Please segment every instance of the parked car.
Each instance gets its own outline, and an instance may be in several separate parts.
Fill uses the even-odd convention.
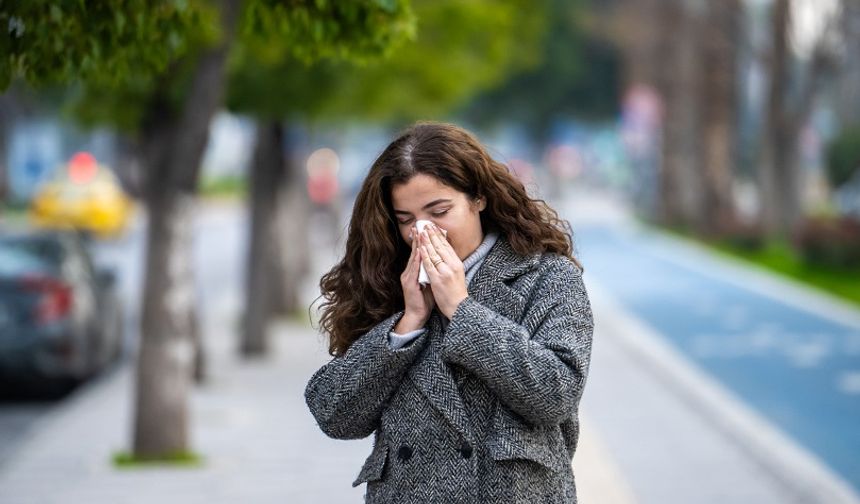
[[[96,374],[118,358],[122,349],[124,323],[122,306],[115,285],[115,277],[111,270],[96,270],[87,244],[79,233],[66,231],[28,230],[0,230],[0,383],[41,382],[70,386]]]
[[[69,162],[58,170],[38,188],[31,203],[30,212],[33,221],[37,226],[55,229],[75,229],[90,232],[101,237],[110,237],[123,233],[129,220],[132,202],[122,189],[118,179],[110,169],[98,163],[91,154],[81,151],[72,157]]]

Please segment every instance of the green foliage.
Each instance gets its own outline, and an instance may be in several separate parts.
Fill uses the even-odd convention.
[[[543,140],[555,119],[563,117],[575,117],[589,119],[604,119],[616,113],[620,66],[616,51],[605,42],[588,33],[584,26],[586,10],[591,0],[548,0],[549,25],[539,50],[543,56],[540,65],[515,75],[503,85],[480,96],[461,112],[470,121],[487,126],[501,120],[515,120],[523,124],[538,140]]]
[[[189,34],[205,32],[206,10],[198,7],[197,2],[174,0],[149,1],[145,0],[113,0],[109,2],[30,0],[4,1],[0,16],[0,26],[9,27],[0,42],[0,90],[6,89],[13,78],[19,77],[31,84],[38,85],[78,79],[117,82],[133,74],[163,71],[170,60],[180,57],[187,50]]]
[[[319,117],[325,109],[327,101],[335,92],[340,83],[338,79],[347,63],[329,60],[320,60],[312,64],[307,64],[294,57],[285,56],[281,59],[275,58],[271,60],[264,58],[262,52],[252,50],[247,44],[240,43],[234,50],[231,60],[226,101],[228,109],[241,113],[253,115],[261,119],[278,120],[290,116],[297,116],[302,119]]]
[[[707,248],[725,257],[741,261],[777,273],[820,289],[860,306],[860,267],[834,264],[811,263],[791,242],[777,239],[769,240],[761,246],[753,249],[734,243],[730,240],[703,241],[690,234],[681,234],[662,228],[650,226],[652,230],[669,234]]]
[[[854,174],[860,171],[860,125],[855,125],[843,130],[829,145],[827,151],[827,168],[829,179],[834,186],[838,187],[851,179]]]
[[[284,2],[280,0],[255,0],[248,2],[240,38],[247,51],[264,62],[274,63],[289,57],[295,57],[307,64],[326,58],[359,60],[385,53],[394,45],[412,36],[414,29],[414,18],[407,0],[354,0],[348,1],[322,0]]]
[[[173,60],[165,71],[158,73],[149,72],[143,69],[136,69],[128,73],[123,79],[113,82],[102,80],[93,80],[75,83],[69,87],[64,112],[71,118],[82,125],[91,127],[102,124],[108,124],[126,133],[135,133],[145,126],[147,120],[157,114],[163,119],[177,113],[186,98],[197,55],[205,47],[197,46],[188,50],[183,58]]]
[[[290,2],[271,0],[246,0],[238,32],[238,39],[231,49],[228,67],[231,75],[228,102],[241,104],[231,107],[267,117],[283,117],[285,107],[272,106],[282,101],[309,98],[301,102],[310,106],[320,90],[313,72],[299,80],[294,68],[304,68],[317,59],[349,59],[360,60],[384,53],[400,41],[408,39],[412,34],[414,19],[407,0],[367,0],[344,2],[317,0],[301,0]],[[114,82],[88,80],[74,89],[67,110],[81,122],[89,125],[108,123],[130,132],[138,131],[155,111],[163,115],[175,114],[185,100],[197,55],[211,43],[217,26],[215,12],[195,3],[207,25],[200,27],[202,36],[192,33],[187,34],[187,50],[179,57],[170,59],[164,71],[154,73],[143,67],[127,73],[124,79]]]
[[[860,306],[860,267],[847,267],[835,265],[811,264],[789,244],[784,242],[771,242],[760,250],[754,251],[739,249],[727,245],[713,244],[714,249],[730,256],[741,259],[823,290]]]
[[[269,40],[267,47],[260,50],[244,41],[234,53],[227,103],[232,110],[267,118],[293,117],[302,120],[342,120],[346,118],[359,118],[384,121],[402,121],[441,115],[480,91],[496,85],[512,72],[535,65],[539,61],[537,43],[544,24],[543,4],[518,0],[496,1],[418,0],[412,3],[417,24],[416,30],[400,32],[401,37],[374,57],[350,58],[336,57],[320,59],[309,65],[299,57],[289,57],[281,42]]]
[[[512,0],[503,1],[475,0],[467,2],[452,0],[418,0],[413,3],[418,22],[416,38],[393,51],[390,58],[358,67],[346,68],[338,75],[339,89],[326,104],[329,116],[352,115],[386,121],[405,121],[442,115],[473,97],[475,93],[497,86],[511,73],[535,66],[540,60],[538,43],[545,26],[546,12],[542,1]]]
[[[545,3],[522,0],[493,1],[417,0],[412,8],[408,0],[358,0],[347,2],[328,0],[246,0],[236,42],[230,50],[228,104],[231,109],[267,118],[292,116],[304,119],[358,117],[394,121],[437,116],[470,99],[475,93],[498,85],[511,73],[536,66],[540,61],[538,42],[545,27]],[[77,120],[90,125],[108,123],[130,132],[139,130],[149,116],[174,114],[184,102],[197,55],[218,39],[217,11],[211,2],[188,0],[145,5],[138,0],[124,0],[90,7],[88,2],[60,2],[64,29],[53,33],[54,46],[45,46],[42,40],[19,46],[14,57],[18,75],[26,75],[32,82],[46,82],[52,79],[76,80],[67,109]],[[18,6],[5,14],[46,30],[53,26],[44,11],[35,8],[48,2],[37,0],[26,8]],[[66,40],[73,47],[65,61],[67,66],[49,74],[44,67],[25,67],[20,60],[67,57],[56,45]],[[95,34],[82,31],[84,15],[89,27],[105,26]]]

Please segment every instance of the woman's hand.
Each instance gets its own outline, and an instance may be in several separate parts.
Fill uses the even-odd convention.
[[[418,248],[418,230],[413,226],[412,231],[412,251],[406,268],[401,276],[401,281],[404,298],[405,311],[403,316],[393,331],[397,333],[403,333],[422,328],[426,323],[435,305],[433,294],[429,288],[422,288],[418,282],[420,263],[420,256]]]
[[[430,281],[433,296],[441,312],[450,320],[460,303],[468,297],[468,293],[465,278],[464,265],[446,239],[434,224],[426,228],[420,235],[421,243],[420,247],[421,259]]]

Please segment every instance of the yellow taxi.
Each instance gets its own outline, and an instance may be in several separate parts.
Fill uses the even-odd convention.
[[[73,155],[69,162],[38,188],[30,206],[30,215],[35,225],[50,228],[71,228],[91,232],[100,237],[111,237],[121,234],[127,226],[133,204],[121,187],[114,173],[106,167],[97,163],[96,159],[89,153],[80,152]]]

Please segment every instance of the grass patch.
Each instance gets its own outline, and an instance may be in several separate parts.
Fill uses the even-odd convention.
[[[247,193],[247,179],[245,176],[233,175],[228,176],[204,177],[201,179],[199,187],[199,194],[204,197],[217,198],[243,198]]]
[[[275,314],[275,318],[279,323],[297,325],[308,327],[312,327],[307,308],[298,308],[300,309],[293,310],[287,313],[279,314]]]
[[[203,464],[203,458],[198,454],[191,452],[179,452],[162,456],[152,457],[138,457],[131,453],[123,451],[114,454],[112,460],[114,466],[120,468],[170,467],[191,468],[201,467]]]
[[[18,223],[28,221],[28,207],[24,204],[18,204],[0,203],[0,220],[5,220],[9,222],[16,222]]]
[[[300,308],[295,310],[294,310],[287,314],[286,319],[290,322],[297,324],[303,325],[309,327],[311,326],[311,322],[307,308]]]
[[[728,257],[739,259],[756,266],[780,274],[825,291],[860,307],[860,268],[849,268],[807,264],[802,257],[787,241],[769,241],[762,248],[754,250],[745,249],[724,241],[713,242],[700,240],[688,233],[664,228],[654,228],[662,232],[703,245],[711,250]]]

